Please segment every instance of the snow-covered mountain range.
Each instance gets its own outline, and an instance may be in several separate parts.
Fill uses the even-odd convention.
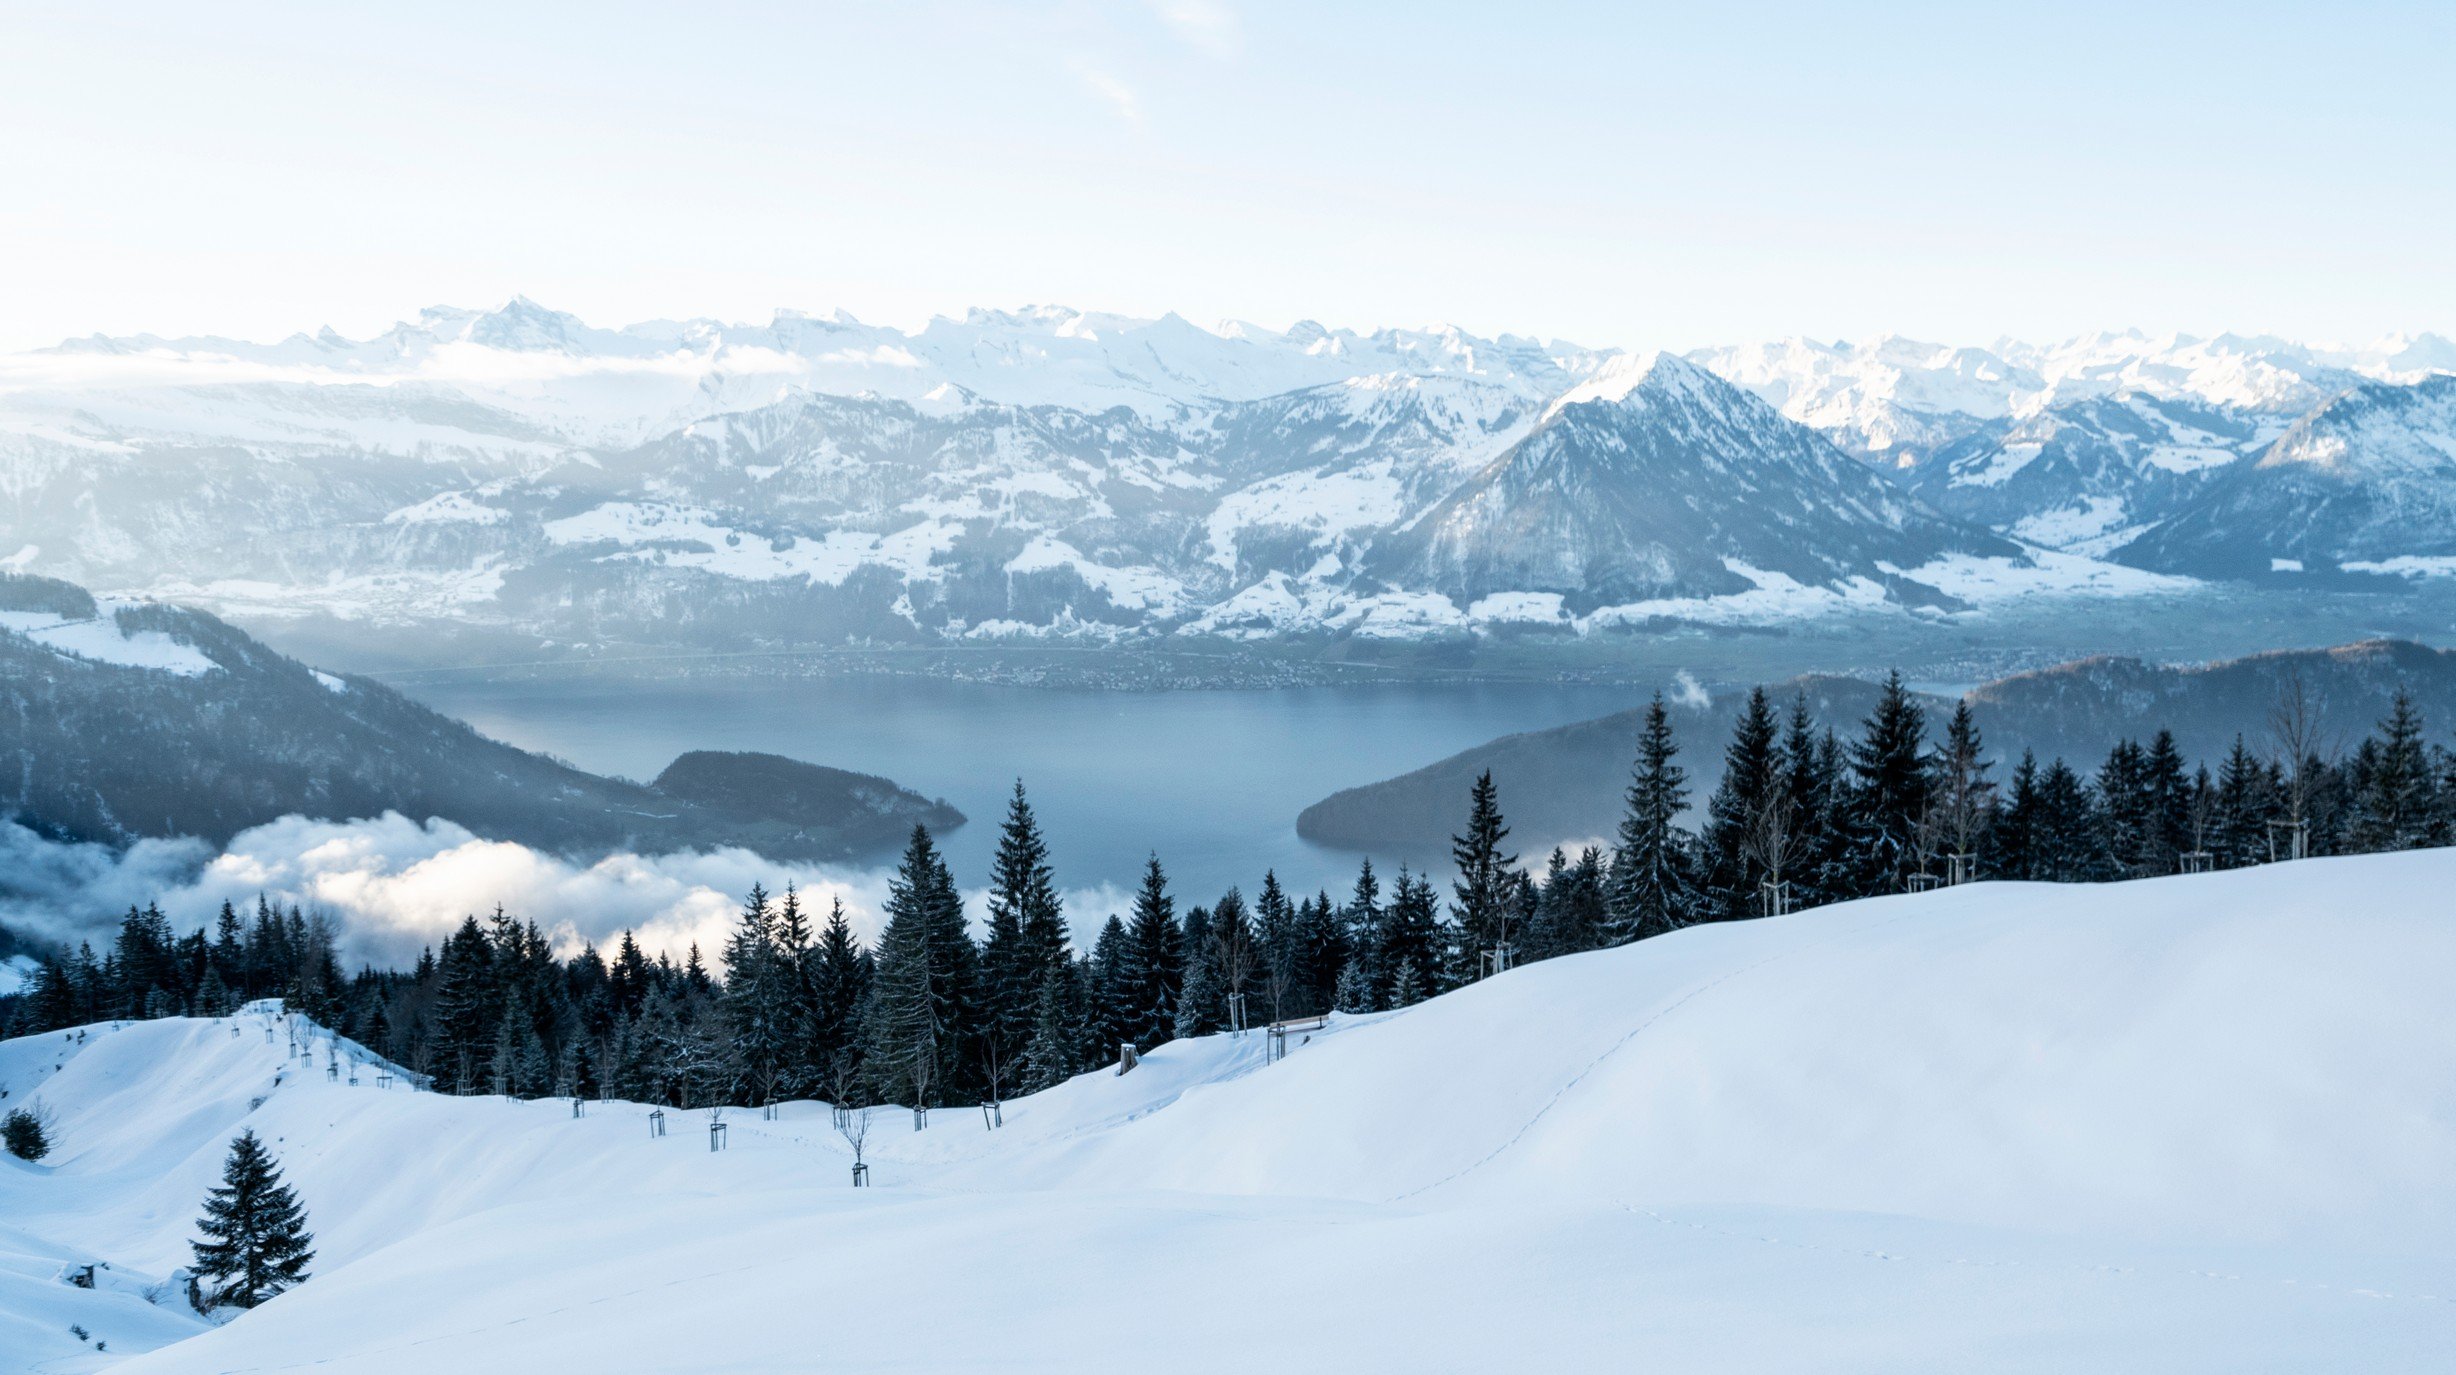
[[[738,644],[1032,635],[1425,635],[1507,626],[1576,632],[1664,621],[1766,621],[1843,611],[1961,611],[2011,596],[2113,594],[2275,569],[2421,577],[2455,568],[2456,430],[2446,398],[2456,345],[2435,335],[2334,349],[2261,338],[2093,337],[2050,348],[1787,342],[1669,357],[1436,330],[1220,329],[1045,308],[941,318],[916,331],[786,313],[757,327],[694,319],[603,329],[521,299],[493,312],[434,309],[369,339],[90,338],[0,359],[0,561],[109,590],[185,598],[229,613],[491,623],[560,640]],[[2266,521],[2311,508],[2313,481],[2328,483],[2327,518],[2285,533]]]

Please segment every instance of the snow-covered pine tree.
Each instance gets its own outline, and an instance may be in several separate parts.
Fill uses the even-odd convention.
[[[209,1192],[198,1227],[204,1239],[191,1243],[197,1275],[211,1286],[206,1295],[208,1304],[252,1308],[305,1280],[313,1254],[304,1211],[293,1192],[283,1183],[278,1166],[251,1129],[234,1140],[220,1186]]]
[[[1017,1057],[1036,1034],[1041,992],[1051,972],[1067,961],[1065,926],[1046,847],[1022,784],[1018,779],[991,863],[987,939],[982,950],[983,995],[986,1003],[984,1032],[1008,1055]]]
[[[1610,917],[1612,942],[1621,943],[1677,929],[1692,922],[1698,901],[1690,836],[1676,824],[1687,798],[1685,772],[1674,762],[1677,753],[1662,694],[1654,694],[1641,728],[1638,752],[1612,864]]]

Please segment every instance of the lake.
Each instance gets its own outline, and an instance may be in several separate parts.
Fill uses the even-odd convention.
[[[1239,691],[1124,692],[1018,687],[919,678],[695,679],[413,675],[398,685],[415,698],[514,745],[552,753],[590,770],[648,780],[686,749],[758,750],[875,774],[955,804],[971,821],[943,838],[959,885],[983,885],[1009,791],[1020,776],[1046,832],[1061,887],[1132,886],[1148,854],[1159,854],[1182,903],[1207,902],[1233,882],[1251,892],[1270,868],[1294,891],[1347,887],[1358,857],[1305,843],[1293,830],[1298,811],[1334,790],[1392,776],[1508,732],[1548,727],[1628,708],[1643,699],[1630,687],[1530,684],[1404,684]]]

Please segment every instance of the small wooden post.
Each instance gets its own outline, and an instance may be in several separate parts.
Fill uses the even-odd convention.
[[[1139,1062],[1139,1054],[1134,1043],[1130,1041],[1120,1043],[1119,1062],[1116,1073],[1121,1076],[1136,1068]]]
[[[720,1120],[712,1120],[709,1124],[711,1152],[721,1151],[726,1148],[727,1124]]]
[[[575,1120],[584,1117],[584,1100],[575,1094],[571,1099],[571,1115]]]
[[[656,1108],[649,1114],[650,1132],[652,1139],[662,1137],[666,1134],[665,1125],[665,1111],[661,1108]]]
[[[867,1186],[868,1181],[869,1167],[866,1163],[857,1162],[852,1165],[852,1186],[858,1188]]]

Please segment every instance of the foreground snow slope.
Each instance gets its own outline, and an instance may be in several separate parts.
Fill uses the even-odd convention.
[[[2456,1347],[2456,1017],[2446,992],[2456,981],[2456,852],[2422,852],[2095,888],[1987,885],[1714,928],[1529,968],[1403,1013],[1350,1021],[1268,1065],[1258,1037],[1166,1046],[1130,1076],[1092,1075],[1009,1107],[1004,1131],[984,1132],[978,1113],[878,1114],[869,1146],[883,1188],[853,1192],[823,1106],[729,1116],[730,1150],[709,1153],[703,1113],[670,1113],[671,1135],[651,1140],[640,1106],[456,1100],[290,1077],[255,1023],[164,1022],[0,1045],[0,1082],[33,1085],[61,1119],[51,1168],[0,1172],[0,1215],[41,1244],[159,1276],[182,1261],[190,1218],[242,1121],[274,1142],[318,1229],[317,1279],[234,1324],[128,1362],[126,1370],[951,1369],[1308,1369],[2035,1370],[2444,1369]],[[11,1318],[40,1324],[28,1281],[0,1291]],[[113,1353],[176,1335],[128,1331]]]

